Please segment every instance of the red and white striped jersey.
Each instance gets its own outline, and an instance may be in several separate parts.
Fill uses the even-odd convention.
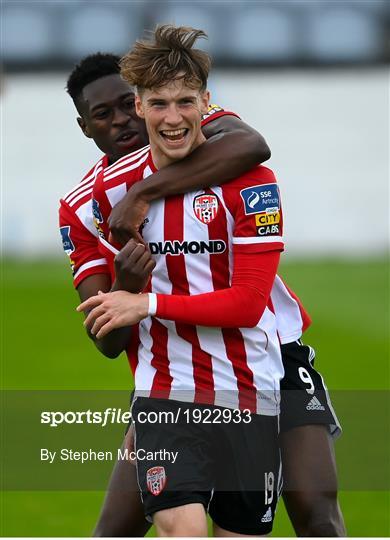
[[[267,307],[255,328],[215,328],[189,325],[149,316],[139,324],[139,344],[130,353],[135,371],[136,393],[141,395],[207,403],[234,408],[247,408],[260,414],[276,415],[279,410],[279,381],[283,373],[275,312],[287,306],[291,311],[293,323],[296,309],[300,313],[299,305],[278,277],[275,281],[275,302]],[[268,168],[260,166],[234,181],[219,187],[153,202],[143,225],[142,234],[156,261],[149,288],[151,293],[171,295],[196,295],[228,288],[231,283],[235,253],[254,253],[283,249],[282,232],[282,214],[275,177]],[[93,195],[93,211],[102,253],[111,263],[117,250],[107,240],[109,236],[107,220],[112,208],[136,181],[145,181],[155,171],[149,147],[124,157],[100,174],[95,183]],[[288,314],[283,314],[281,329],[291,336],[302,333],[302,316],[300,328],[287,328]]]
[[[97,232],[92,220],[91,196],[94,182],[97,176],[108,164],[108,156],[103,156],[88,172],[81,181],[65,195],[60,199],[59,223],[64,251],[69,256],[75,289],[88,276],[100,273],[109,273],[107,262],[99,253],[97,241]],[[203,126],[223,116],[229,115],[239,117],[236,113],[225,110],[217,104],[209,105],[208,111],[203,117],[202,122]]]
[[[97,176],[108,164],[108,156],[103,156],[74,188],[64,195],[60,201],[59,218],[60,231],[64,250],[69,257],[73,275],[74,284],[75,288],[88,276],[100,273],[109,273],[107,262],[100,254],[98,248],[98,235],[93,222],[92,207],[92,190]]]

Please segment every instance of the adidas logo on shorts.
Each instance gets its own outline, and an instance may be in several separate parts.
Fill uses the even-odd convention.
[[[272,520],[272,512],[270,506],[268,509],[261,519],[261,522],[266,523],[271,522]]]
[[[310,400],[310,401],[306,407],[306,409],[310,411],[311,410],[324,411],[325,409],[325,408],[315,396]]]

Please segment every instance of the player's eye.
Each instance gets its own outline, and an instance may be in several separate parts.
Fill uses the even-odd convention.
[[[135,100],[133,99],[128,99],[123,102],[123,107],[129,110],[133,109],[135,106]]]
[[[109,109],[99,109],[99,110],[94,112],[93,117],[97,119],[102,119],[106,118],[109,114]]]
[[[163,108],[165,106],[165,102],[161,101],[155,101],[151,103],[151,107],[156,108]]]

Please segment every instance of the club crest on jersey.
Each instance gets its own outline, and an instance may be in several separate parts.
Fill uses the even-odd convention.
[[[166,477],[165,468],[161,466],[157,466],[149,469],[146,474],[146,479],[147,487],[151,494],[155,496],[159,495],[163,490],[166,484],[167,479]]]
[[[71,239],[70,232],[71,227],[69,226],[62,226],[64,227],[60,227],[60,233],[62,238],[63,248],[66,254],[69,256],[74,252],[75,248],[73,243]]]
[[[245,209],[245,214],[247,215],[264,213],[269,214],[274,214],[278,212],[280,208],[280,203],[279,192],[277,184],[273,183],[271,184],[259,185],[241,190],[240,194],[243,200]]]
[[[204,195],[200,195],[195,197],[193,204],[194,212],[198,220],[205,224],[208,224],[212,222],[216,216],[218,212],[219,206],[218,200],[216,196],[211,194],[211,195],[206,194]]]

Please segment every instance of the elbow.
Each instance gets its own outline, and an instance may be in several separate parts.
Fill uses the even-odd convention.
[[[98,341],[95,341],[95,344],[98,350],[106,357],[110,359],[116,359],[123,351],[122,349],[111,347],[113,346],[108,346]]]
[[[253,295],[251,300],[246,306],[242,305],[241,307],[242,311],[242,324],[240,324],[240,327],[245,328],[253,328],[257,326],[264,312],[266,305],[263,298],[259,297]]]
[[[246,132],[245,148],[248,156],[250,155],[252,159],[255,164],[262,163],[270,159],[271,155],[271,151],[268,145],[263,136],[256,132],[250,131],[252,132]]]
[[[264,138],[260,136],[260,137],[257,138],[256,145],[257,159],[258,163],[262,163],[270,159],[271,157],[271,151],[269,147]]]
[[[251,315],[253,314],[247,314],[242,322],[244,323],[239,325],[242,328],[252,328],[256,327],[259,321],[260,321],[261,315],[257,314]]]
[[[87,330],[89,337],[94,343],[99,352],[103,354],[106,358],[114,359],[118,357],[124,349],[116,344],[109,342],[104,338],[99,340]]]

